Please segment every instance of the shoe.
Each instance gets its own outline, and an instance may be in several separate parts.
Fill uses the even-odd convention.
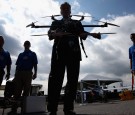
[[[76,113],[74,111],[70,110],[68,111],[64,111],[64,115],[76,115]]]
[[[17,115],[17,111],[11,111],[6,114],[8,115]]]
[[[57,115],[57,113],[55,112],[50,112],[49,115]]]

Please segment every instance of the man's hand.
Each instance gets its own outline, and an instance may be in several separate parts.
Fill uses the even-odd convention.
[[[51,30],[48,32],[49,38],[50,40],[55,39],[58,37],[61,38],[65,35],[71,35],[71,33],[64,32],[62,29],[57,28],[56,30]]]
[[[84,33],[80,33],[80,35],[79,35],[81,39],[85,40],[87,38],[88,34],[83,32]]]
[[[35,72],[32,77],[33,80],[36,79],[37,75]]]
[[[6,81],[9,80],[10,76],[10,73],[7,73],[5,77]]]

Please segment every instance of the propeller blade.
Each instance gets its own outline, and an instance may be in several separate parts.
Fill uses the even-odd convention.
[[[33,36],[44,36],[49,34],[41,34],[39,35],[30,35]]]
[[[114,24],[106,22],[105,22],[98,20],[93,20],[95,21],[105,23],[105,24],[114,26],[121,27],[118,25]]]
[[[90,17],[95,18],[91,16],[86,16],[80,15],[70,15],[72,16],[83,17]]]
[[[86,32],[85,30],[85,32],[81,34],[86,35],[99,34],[117,34],[115,33],[103,33],[97,32],[99,33],[94,33]]]
[[[101,34],[117,34],[115,33],[98,33]]]
[[[51,15],[53,16],[49,16],[41,17],[42,18],[53,17],[62,16],[60,15]]]
[[[61,36],[66,35],[75,36],[71,33],[63,32],[59,32],[57,33],[49,34],[45,34],[33,35],[30,36],[43,36],[47,35],[56,36]]]
[[[115,33],[99,33],[101,32],[97,33],[92,33],[86,31],[80,35],[89,35],[95,38],[100,39],[101,39],[101,35],[104,34],[117,34]]]
[[[97,33],[90,33],[85,31],[85,32],[80,35],[89,35],[95,37],[93,38],[101,39],[101,35],[104,34],[117,34],[115,33],[99,33],[101,32]],[[61,36],[65,35],[72,36],[76,36],[71,33],[61,32],[57,33],[49,34],[52,36]],[[48,34],[41,34],[37,35],[30,35],[33,36],[41,36],[50,35]]]
[[[105,22],[98,20],[93,20],[96,21],[108,24],[109,25],[120,27],[119,25],[114,24]],[[87,16],[79,15],[71,15],[71,16],[84,17],[89,17],[96,18],[92,16]]]
[[[28,27],[32,26],[37,22],[39,21],[34,21],[36,22],[32,22],[32,23],[27,25],[26,27]]]
[[[120,27],[119,25],[114,24],[110,23],[106,23],[109,25]]]

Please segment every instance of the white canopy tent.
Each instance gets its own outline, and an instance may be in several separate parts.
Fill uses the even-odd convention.
[[[112,83],[121,82],[123,86],[123,81],[119,78],[111,78],[98,75],[93,74],[89,74],[87,75],[83,78],[80,80],[79,79],[79,83],[81,94],[81,100],[83,105],[83,89],[87,87],[85,86],[94,87],[99,87],[104,85],[104,86],[112,84]]]
[[[105,84],[103,85],[107,85],[117,82],[124,82],[119,78],[111,78],[98,75],[93,74],[89,74],[87,75],[78,82],[86,82],[90,84],[100,85]]]

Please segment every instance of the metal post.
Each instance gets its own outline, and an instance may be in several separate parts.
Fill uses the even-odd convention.
[[[134,89],[133,90],[134,87],[134,73],[132,73],[132,92]]]
[[[83,92],[83,81],[81,79],[80,84],[81,96],[81,104],[79,105],[87,105],[85,104],[84,104],[83,97],[84,99]]]
[[[98,86],[100,87],[100,81],[101,80],[97,79]]]

